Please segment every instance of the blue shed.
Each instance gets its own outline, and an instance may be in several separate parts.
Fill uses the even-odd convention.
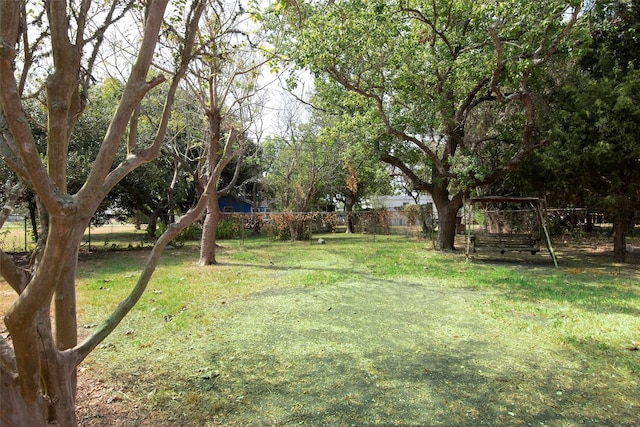
[[[248,213],[252,212],[252,207],[249,201],[244,199],[229,195],[222,197],[218,199],[218,203],[220,212],[227,213],[231,213],[235,212],[242,213]]]

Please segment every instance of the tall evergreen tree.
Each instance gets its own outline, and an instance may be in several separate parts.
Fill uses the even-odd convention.
[[[536,191],[547,193],[554,204],[566,203],[604,210],[613,223],[614,261],[622,262],[626,260],[626,234],[636,220],[640,207],[640,58],[640,6],[638,1],[610,0],[596,2],[582,22],[583,27],[590,35],[590,42],[582,47],[582,54],[577,61],[561,71],[561,82],[549,99],[549,123],[553,142],[524,165],[522,172],[514,178],[520,182],[537,183]]]

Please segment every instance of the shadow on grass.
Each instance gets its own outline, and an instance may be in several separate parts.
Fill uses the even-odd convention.
[[[165,425],[286,426],[299,425],[322,426],[435,426],[602,425],[637,426],[638,392],[587,369],[588,360],[579,353],[560,349],[529,332],[506,330],[503,322],[483,316],[472,308],[484,295],[465,289],[443,289],[403,282],[367,280],[328,287],[300,288],[256,293],[245,299],[228,302],[235,314],[218,325],[207,337],[207,344],[198,349],[212,370],[189,378],[177,377],[168,365],[160,372],[149,371],[135,379],[140,387],[161,389],[167,397],[159,409],[173,415],[174,422]]]
[[[541,420],[548,421],[559,417],[549,406],[536,407],[530,397],[544,395],[555,401],[557,391],[552,382],[542,382],[550,385],[532,390],[523,374],[511,372],[507,375],[484,374],[473,369],[473,356],[469,354],[479,343],[468,343],[463,346],[452,346],[447,354],[427,352],[419,356],[412,352],[390,354],[370,351],[361,358],[345,352],[326,352],[322,355],[306,355],[308,359],[287,364],[286,371],[266,376],[251,371],[256,365],[277,366],[280,362],[273,357],[256,358],[238,361],[245,371],[234,372],[234,381],[243,393],[242,403],[234,403],[226,415],[238,411],[245,413],[240,421],[252,425],[346,425],[411,426],[440,425],[523,425]],[[253,414],[262,421],[251,420]],[[220,386],[216,392],[227,392]],[[363,367],[363,358],[368,366]]]
[[[621,275],[615,271],[607,273],[598,269],[577,269],[565,268],[558,270],[541,268],[535,269],[537,264],[515,265],[507,261],[489,264],[489,266],[498,267],[501,271],[482,269],[471,272],[473,283],[469,282],[469,286],[485,288],[505,292],[507,298],[541,302],[548,301],[568,303],[578,306],[583,309],[599,313],[616,313],[640,316],[640,310],[637,303],[640,298],[640,289],[633,280],[633,276],[638,276],[636,271],[628,270],[628,274]],[[227,262],[223,264],[235,267],[261,269],[268,271],[325,271],[344,276],[358,274],[364,279],[372,279],[371,274],[353,268],[333,267],[324,267],[270,263],[266,264],[234,262]],[[461,267],[459,261],[448,262],[418,268],[418,281],[422,277],[453,277],[460,272],[455,264]],[[404,268],[410,272],[415,266]]]
[[[484,288],[489,288],[504,292],[506,298],[541,303],[548,302],[565,303],[587,310],[599,313],[616,313],[640,316],[640,309],[637,304],[640,298],[640,290],[632,275],[619,275],[614,272],[608,273],[599,270],[589,269],[564,269],[546,272],[520,266],[516,268],[505,268],[499,272],[493,271],[489,273],[480,272],[476,277],[476,284]]]
[[[640,316],[640,308],[638,304],[640,297],[640,273],[635,264],[616,264],[612,262],[610,253],[601,250],[573,250],[569,247],[561,247],[559,253],[560,265],[558,269],[548,268],[547,261],[551,262],[547,253],[546,258],[528,255],[517,256],[513,254],[499,258],[495,255],[483,258],[475,263],[481,268],[475,279],[476,285],[504,292],[506,298],[517,300],[540,303],[548,302],[569,304],[574,307],[596,313],[624,314],[634,316]]]
[[[237,297],[224,298],[223,305],[206,304],[206,294],[181,315],[202,312],[214,320],[199,319],[197,331],[179,331],[131,355],[136,359],[111,373],[130,395],[153,396],[156,426],[268,426],[272,425],[349,426],[441,426],[598,425],[637,426],[640,397],[636,377],[620,379],[614,364],[635,362],[628,350],[611,348],[604,338],[566,335],[561,344],[546,331],[557,321],[573,322],[561,312],[566,308],[638,318],[636,272],[598,274],[592,265],[557,270],[540,265],[465,264],[460,254],[427,258],[414,245],[398,251],[388,250],[382,244],[363,254],[326,244],[307,253],[308,259],[294,257],[303,244],[283,245],[284,251],[232,253],[220,266],[230,270],[258,272],[250,278],[280,275],[287,287],[264,287]],[[183,264],[193,249],[170,251],[165,265]],[[507,315],[486,309],[487,301],[503,300]],[[548,316],[515,310],[548,306],[555,312]],[[326,275],[330,280],[320,283],[296,283],[307,271],[313,279]],[[159,353],[172,352],[176,360],[156,362]],[[331,262],[316,259],[330,254]]]

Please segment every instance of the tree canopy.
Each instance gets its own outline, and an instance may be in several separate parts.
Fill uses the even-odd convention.
[[[3,425],[75,425],[76,368],[113,330],[141,297],[165,246],[179,231],[207,212],[204,235],[216,235],[218,182],[256,116],[259,67],[267,60],[254,57],[256,50],[268,51],[244,27],[245,9],[237,2],[147,0],[140,4],[130,0],[112,2],[0,0],[0,154],[11,175],[0,216],[0,227],[25,187],[37,201],[43,232],[29,266],[17,265],[10,255],[0,250],[0,270],[17,297],[4,318],[11,339],[0,334],[0,400],[4,403],[0,417]],[[313,104],[317,111],[308,121],[294,120],[264,147],[271,186],[281,199],[283,209],[302,212],[342,194],[346,207],[384,183],[388,176],[379,159],[413,186],[410,190],[431,193],[439,215],[438,250],[454,249],[456,219],[465,197],[506,177],[541,148],[536,171],[546,178],[553,176],[563,195],[607,208],[614,218],[615,260],[624,260],[625,233],[640,205],[640,58],[640,8],[637,1],[607,0],[592,2],[583,16],[581,0],[522,1],[329,0],[325,1],[278,1],[263,15],[282,60],[312,74],[315,85]],[[90,336],[78,343],[75,278],[82,235],[94,214],[109,200],[141,210],[143,196],[153,196],[157,208],[167,202],[167,212],[174,212],[178,177],[188,168],[195,188],[183,190],[201,197],[159,237],[132,291]],[[215,240],[202,240],[201,265],[214,263]],[[120,38],[110,30],[126,17],[130,24]],[[233,175],[223,178],[232,187],[241,169],[239,161]],[[164,152],[170,160],[165,164],[148,166]],[[177,99],[185,101],[181,114],[171,115]],[[95,84],[112,71],[121,77]],[[192,102],[201,108],[199,119],[194,119]]]
[[[553,112],[548,123],[553,142],[543,151],[533,157],[516,179],[525,186],[547,194],[553,204],[570,204],[607,212],[614,225],[614,259],[624,261],[626,254],[625,233],[634,222],[640,206],[640,97],[640,58],[636,55],[640,48],[640,39],[636,36],[640,30],[640,7],[637,2],[612,0],[597,2],[580,24],[591,36],[581,48],[582,54],[563,69],[549,98],[549,107]]]
[[[338,2],[297,2],[275,9],[272,25],[275,32],[284,27],[288,38],[287,59],[312,72],[323,108],[341,115],[341,125],[366,136],[364,142],[374,146],[380,159],[401,171],[417,190],[430,192],[439,213],[438,248],[453,249],[455,218],[465,196],[478,187],[491,183],[517,167],[530,153],[548,142],[546,136],[538,132],[536,97],[545,89],[543,77],[558,54],[567,52],[566,41],[580,11],[580,2],[556,1],[539,2],[507,1],[486,3],[462,0],[447,2],[396,1],[392,2],[351,0]]]

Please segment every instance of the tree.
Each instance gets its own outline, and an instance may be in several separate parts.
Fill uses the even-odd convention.
[[[142,219],[148,219],[147,232],[151,238],[155,238],[157,218],[165,223],[174,221],[169,204],[173,205],[173,212],[177,203],[184,213],[194,202],[190,189],[185,184],[183,169],[176,171],[173,157],[167,155],[169,145],[189,144],[195,132],[185,123],[192,123],[191,117],[186,117],[190,111],[182,106],[193,100],[185,100],[186,94],[185,90],[177,90],[172,116],[167,125],[166,143],[162,146],[162,154],[158,160],[144,164],[123,178],[106,197],[94,216],[93,224],[100,224],[106,219],[106,214],[132,218],[138,227]],[[90,103],[74,128],[69,147],[68,183],[70,193],[78,191],[88,176],[93,158],[98,153],[101,136],[107,131],[110,118],[124,89],[124,83],[112,78],[106,78],[90,89]],[[136,140],[139,145],[150,144],[158,126],[157,119],[161,114],[166,90],[158,88],[145,98],[140,107],[140,115],[137,120]],[[114,166],[123,160],[127,154],[127,146],[121,145],[114,161]]]
[[[466,0],[443,2],[397,1],[391,2],[351,0],[342,2],[279,2],[274,9],[270,26],[275,32],[282,27],[288,32],[290,43],[285,51],[287,58],[310,70],[315,78],[318,96],[325,97],[325,107],[342,114],[345,130],[365,126],[368,132],[367,143],[374,145],[381,160],[401,171],[417,191],[428,191],[432,196],[439,215],[438,249],[449,250],[454,248],[456,217],[465,197],[475,188],[495,181],[517,167],[529,154],[547,143],[544,135],[537,134],[536,94],[540,91],[541,77],[562,46],[578,17],[581,4],[576,1],[525,2],[518,0],[495,2],[478,2]]]
[[[194,200],[201,194],[206,181],[194,185],[194,172],[200,155],[195,147],[202,147],[204,130],[199,116],[196,102],[187,89],[181,87],[176,93],[172,114],[167,126],[167,131],[160,158],[154,162],[145,164],[124,178],[113,190],[113,209],[135,219],[137,226],[143,218],[147,218],[147,233],[150,238],[156,238],[158,221],[166,225],[175,221],[176,213],[184,213],[194,204]],[[154,131],[158,126],[157,120],[162,108],[162,99],[165,91],[159,88],[141,105],[139,116],[136,120],[138,129],[136,137],[139,141],[152,140]],[[122,156],[126,155],[126,150],[122,150]]]
[[[638,36],[640,29],[640,4],[636,1],[609,0],[595,3],[591,32],[593,43],[581,61],[581,76],[576,86],[569,88],[569,95],[573,94],[572,88],[579,91],[574,99],[560,99],[565,102],[574,100],[576,107],[561,116],[564,120],[564,141],[578,143],[580,147],[583,171],[590,171],[585,180],[592,201],[596,201],[607,209],[613,219],[614,261],[624,262],[626,258],[626,233],[640,209],[640,108],[640,59],[637,54],[640,47]]]
[[[626,257],[626,234],[639,211],[640,201],[640,122],[640,60],[637,55],[640,45],[637,35],[640,30],[640,6],[637,1],[597,1],[583,22],[591,40],[582,47],[581,55],[562,70],[562,84],[553,85],[556,89],[550,99],[550,109],[555,113],[549,122],[554,142],[532,158],[526,168],[530,178],[538,176],[538,186],[559,204],[572,203],[579,206],[605,210],[613,223],[614,260],[623,263]],[[518,175],[514,178],[522,183],[523,178]]]
[[[326,144],[335,152],[335,163],[340,166],[334,173],[332,193],[336,200],[343,203],[346,214],[346,233],[354,233],[354,217],[353,212],[362,201],[370,196],[380,194],[388,194],[392,191],[391,184],[390,167],[380,162],[372,146],[360,143],[366,138],[355,130],[345,132],[334,115],[325,111],[319,110],[314,113],[322,117],[319,133],[319,142]]]
[[[99,135],[104,134],[108,126],[108,117],[112,114],[114,106],[114,100],[111,96],[116,85],[109,81],[105,81],[98,89],[100,93],[92,97],[92,102],[89,113],[80,118],[69,141],[68,158],[68,169],[67,178],[69,191],[73,193],[80,189],[89,172],[92,156],[96,154],[99,148]],[[44,152],[47,143],[46,126],[47,121],[46,110],[46,100],[37,93],[31,98],[24,101],[25,114],[28,116],[34,139],[39,152]],[[31,226],[36,242],[41,234],[38,228],[38,214],[36,206],[37,201],[32,191],[27,188],[21,200],[26,202],[31,220]],[[14,172],[3,163],[0,181],[4,182],[8,180],[15,181],[17,177]],[[97,211],[98,216],[103,209],[103,205]]]
[[[161,118],[153,140],[149,145],[136,143],[135,112],[146,95],[168,79],[165,75],[151,72],[151,65],[160,35],[168,0],[149,0],[142,11],[132,9],[133,1],[92,4],[88,1],[47,1],[42,8],[13,0],[0,0],[0,141],[4,160],[36,195],[42,207],[46,237],[37,247],[29,268],[19,268],[7,254],[0,252],[0,264],[2,275],[18,296],[4,318],[11,339],[0,336],[0,379],[1,423],[10,426],[76,425],[75,409],[76,367],[119,323],[141,296],[165,246],[183,228],[194,220],[206,204],[206,195],[211,189],[210,181],[197,206],[171,226],[154,247],[136,285],[130,294],[95,332],[81,343],[77,341],[75,282],[78,252],[85,230],[93,214],[111,189],[135,168],[158,157],[165,134],[174,96],[191,56],[197,27],[205,3],[198,1],[176,7],[173,26],[182,28],[180,51],[175,53],[176,67],[170,78]],[[68,163],[69,145],[76,124],[87,104],[95,61],[112,24],[126,15],[136,19],[142,32],[124,89],[83,184],[73,194],[68,184]],[[35,92],[39,81],[43,83],[41,94],[46,101],[47,124],[45,153],[39,152],[24,104],[27,89]],[[128,130],[130,138],[126,158],[114,167],[113,163]],[[50,55],[45,55],[35,68],[38,49],[50,49]],[[36,45],[29,39],[37,28]],[[45,80],[37,72],[48,69]],[[183,16],[180,25],[175,20]]]
[[[266,139],[263,148],[263,154],[268,167],[265,173],[264,183],[276,209],[286,213],[282,218],[288,227],[289,237],[293,240],[301,240],[305,238],[305,223],[307,216],[298,214],[318,211],[332,203],[336,190],[335,181],[342,173],[342,164],[334,144],[326,144],[319,136],[320,128],[312,119],[308,122],[302,122],[295,112],[288,111],[283,119],[281,115],[280,133]]]
[[[301,112],[303,108],[291,107],[280,115],[278,134],[269,138],[265,143],[263,149],[268,167],[265,183],[277,202],[277,208],[282,211],[295,212],[308,212],[317,209],[319,204],[332,202],[327,197],[332,198],[336,193],[335,177],[342,175],[343,165],[336,141],[323,140],[321,136],[322,125],[320,116],[315,115],[305,120]]]
[[[224,148],[225,134],[227,143],[238,147],[233,156],[239,157],[243,151],[239,145],[246,136],[252,117],[261,105],[255,102],[258,98],[259,89],[257,82],[263,60],[258,55],[258,40],[243,27],[248,16],[239,1],[235,0],[226,3],[220,2],[206,11],[206,18],[200,34],[200,42],[198,53],[190,66],[187,78],[191,92],[200,105],[206,125],[203,159],[199,175],[203,182],[213,179],[217,184],[223,170],[231,159],[224,158],[221,153]],[[210,195],[203,225],[199,265],[215,264],[216,233],[220,215],[217,198],[235,186],[242,162],[237,160],[234,174],[225,187]],[[213,175],[215,170],[219,171],[217,176]]]

